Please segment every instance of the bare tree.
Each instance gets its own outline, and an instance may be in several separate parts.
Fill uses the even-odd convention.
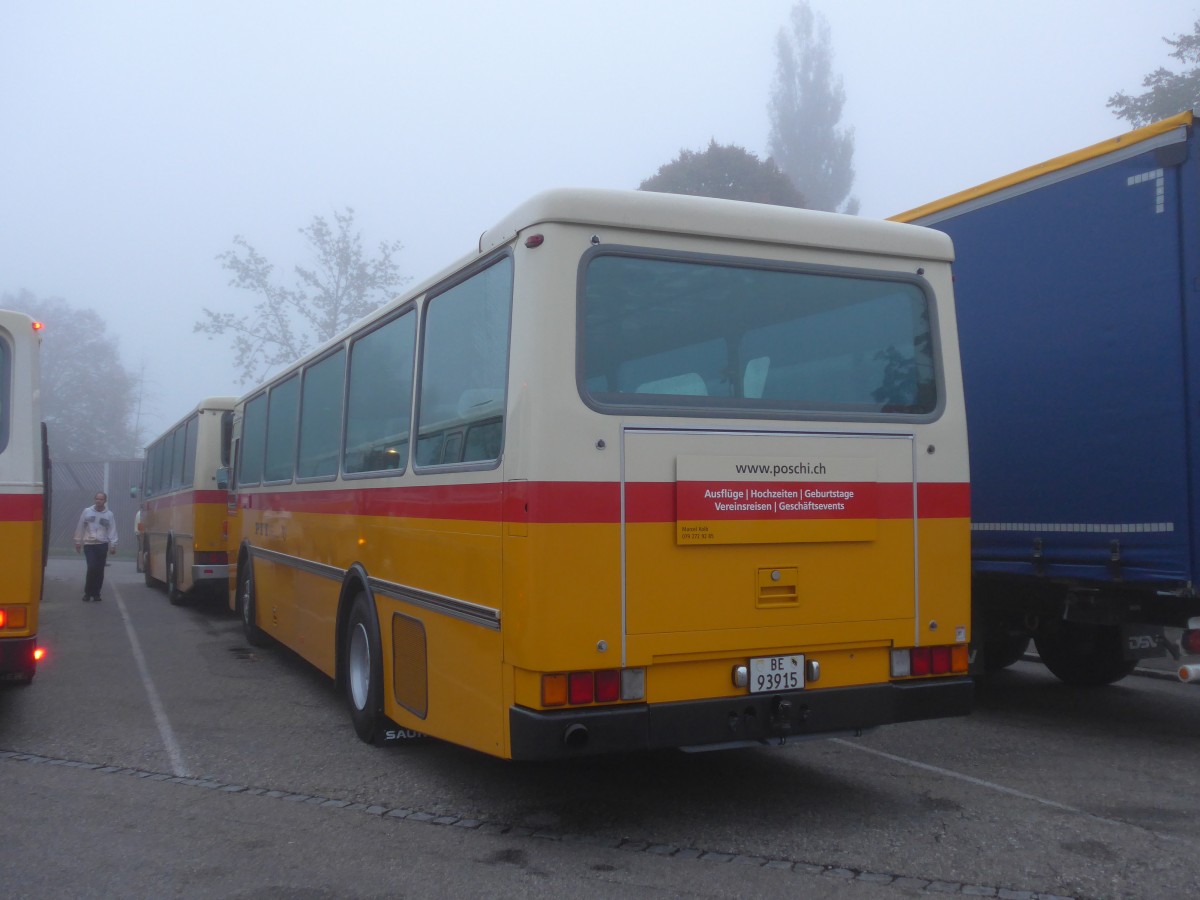
[[[791,29],[781,28],[777,38],[777,69],[769,106],[771,121],[769,152],[781,170],[788,175],[805,199],[807,208],[856,213],[859,205],[857,198],[850,196],[855,174],[853,166],[854,136],[852,128],[839,127],[845,95],[841,79],[833,74],[829,29],[826,20],[802,0],[791,9]]]
[[[1180,73],[1160,67],[1145,77],[1142,84],[1148,90],[1134,97],[1120,91],[1109,98],[1107,104],[1118,118],[1126,119],[1134,126],[1142,126],[1200,106],[1200,18],[1193,24],[1193,33],[1177,35],[1176,39],[1163,38],[1164,42],[1174,49],[1168,55],[1184,64],[1191,63],[1191,67]]]
[[[233,274],[229,283],[261,297],[248,314],[203,310],[205,318],[194,325],[194,331],[214,336],[230,333],[234,336],[235,365],[240,369],[240,383],[256,382],[272,370],[287,364],[332,337],[391,298],[406,281],[393,258],[403,248],[399,242],[381,242],[375,258],[365,258],[360,231],[355,231],[355,211],[349,207],[334,213],[334,228],[323,217],[315,216],[308,227],[300,229],[315,257],[312,267],[294,266],[295,286],[289,287],[273,281],[274,267],[243,236],[234,236],[234,248],[216,256],[224,268]]]

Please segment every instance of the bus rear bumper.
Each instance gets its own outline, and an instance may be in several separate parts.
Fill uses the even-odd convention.
[[[36,636],[29,637],[0,639],[0,678],[24,680],[31,678],[36,670],[36,664],[34,655],[37,644]]]
[[[805,738],[860,732],[887,724],[969,714],[973,700],[973,680],[958,678],[746,696],[699,701],[542,711],[513,706],[510,710],[510,747],[513,760],[545,760],[597,754],[673,748],[710,749],[744,745],[782,743]]]
[[[205,565],[195,564],[192,568],[193,584],[202,584],[211,582],[223,584],[228,583],[230,567],[226,565]]]

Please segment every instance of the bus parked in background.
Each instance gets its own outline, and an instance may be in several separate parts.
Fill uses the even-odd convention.
[[[238,401],[234,422],[236,470],[230,501],[231,598],[252,644],[273,637],[338,682],[360,739],[375,742],[416,731],[505,758],[536,759],[671,747],[702,749],[789,741],[969,712],[969,538],[967,446],[951,285],[949,238],[926,229],[774,206],[642,192],[568,190],[539,194],[482,236],[476,252],[398,298]]]
[[[164,583],[170,601],[178,605],[189,592],[205,587],[223,592],[228,576],[226,511],[227,487],[224,474],[228,468],[234,397],[216,397],[203,400],[196,408],[147,447],[142,478],[142,504],[138,537],[139,566],[148,585]]]
[[[27,684],[32,681],[43,652],[36,642],[49,530],[49,461],[45,426],[40,419],[39,358],[42,325],[21,312],[0,310],[0,570],[3,574],[3,585],[0,589],[0,680]]]

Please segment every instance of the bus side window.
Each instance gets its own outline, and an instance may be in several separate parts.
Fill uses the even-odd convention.
[[[192,416],[186,424],[185,428],[181,486],[186,488],[194,486],[194,477],[199,427],[199,416]]]
[[[338,451],[341,444],[342,407],[345,377],[345,352],[340,350],[307,367],[303,376],[301,405],[297,475],[302,478],[336,476],[338,469]]]
[[[267,416],[266,448],[263,475],[264,482],[279,482],[290,481],[294,475],[296,456],[296,429],[299,412],[299,376],[293,375],[270,388]]]
[[[237,480],[239,485],[257,485],[262,479],[263,460],[266,438],[266,405],[267,397],[265,392],[246,403],[243,419],[240,445],[240,454]]]
[[[412,385],[415,350],[415,313],[407,311],[353,342],[350,349],[349,384],[347,397],[343,471],[348,474],[386,471],[399,472],[406,468],[412,403]]]
[[[494,442],[489,457],[463,453],[464,431],[482,420],[493,420],[501,437],[503,432],[503,406],[508,373],[509,328],[512,300],[512,259],[505,256],[430,299],[424,310],[418,426],[417,466],[453,464],[466,460],[479,462],[499,460],[500,441]],[[472,452],[479,454],[484,446],[477,441]]]

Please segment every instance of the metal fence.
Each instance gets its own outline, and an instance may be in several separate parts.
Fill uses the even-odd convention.
[[[96,491],[104,491],[108,496],[108,505],[116,516],[118,535],[118,557],[133,558],[135,554],[134,519],[139,502],[130,492],[141,483],[142,460],[80,461],[52,459],[52,490],[49,552],[56,555],[74,553],[73,535],[82,511],[93,504]]]

